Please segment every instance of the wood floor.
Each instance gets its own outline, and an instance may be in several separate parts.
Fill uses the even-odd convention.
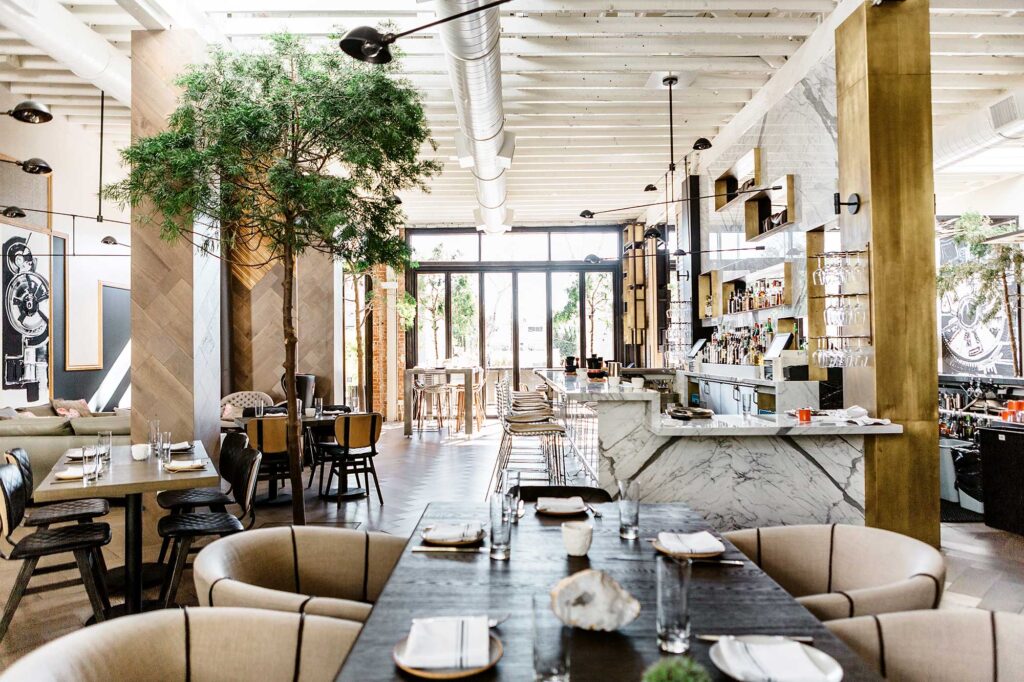
[[[335,503],[318,500],[315,488],[305,492],[308,523],[377,529],[403,536],[410,533],[428,501],[482,500],[488,488],[501,431],[492,423],[485,427],[481,435],[467,441],[463,435],[448,437],[447,432],[418,434],[405,439],[400,425],[388,425],[382,439],[377,465],[385,501],[381,506],[375,496],[336,507]],[[996,531],[979,524],[945,524],[942,530],[942,544],[948,567],[947,587],[942,608],[981,608],[1024,613],[1024,537]],[[37,646],[81,627],[91,613],[83,588],[77,586],[25,597],[0,648],[0,666],[5,666]],[[145,512],[144,559],[151,562],[157,558],[160,542],[155,529],[160,513],[154,502],[148,498]],[[105,551],[110,567],[123,563],[123,511],[114,508],[107,519],[113,529],[113,540]],[[289,523],[291,505],[258,508],[257,527]],[[0,560],[0,599],[6,600],[20,563]],[[179,603],[196,604],[190,572],[186,572],[179,595]],[[68,573],[35,578],[32,585],[68,578]]]

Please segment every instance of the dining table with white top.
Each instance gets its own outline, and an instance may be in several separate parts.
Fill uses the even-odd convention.
[[[476,407],[472,398],[475,388],[475,374],[478,368],[470,367],[446,367],[432,368],[417,367],[406,369],[404,377],[404,436],[411,436],[413,431],[413,401],[414,381],[416,376],[432,372],[444,372],[449,381],[453,375],[460,375],[464,377],[464,388],[466,397],[464,403],[464,431],[467,436],[471,436],[474,431],[474,412]]]
[[[143,578],[142,547],[143,515],[142,497],[144,493],[205,487],[219,487],[221,478],[201,441],[194,441],[192,451],[179,453],[178,457],[203,462],[203,468],[173,472],[168,470],[154,454],[140,461],[132,457],[132,445],[112,446],[109,462],[99,480],[86,482],[81,479],[62,480],[58,475],[70,467],[81,466],[81,462],[70,455],[71,450],[64,453],[34,492],[33,499],[39,503],[91,498],[125,498],[125,604],[111,608],[110,617],[138,613],[145,609],[142,598]],[[136,444],[135,448],[148,448]]]

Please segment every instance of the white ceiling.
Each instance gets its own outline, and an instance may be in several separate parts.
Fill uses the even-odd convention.
[[[689,86],[676,88],[676,152],[679,157],[698,136],[713,138],[789,58],[835,6],[834,0],[516,0],[502,7],[503,82],[508,130],[517,133],[517,151],[509,176],[509,202],[517,224],[564,224],[577,222],[581,208],[599,209],[655,201],[659,195],[640,191],[649,182],[662,185],[668,162],[667,92],[646,86],[652,72],[679,71]],[[936,127],[997,98],[1008,89],[1024,87],[1024,0],[932,0],[934,114]],[[192,0],[201,22],[222,33],[236,49],[244,49],[269,33],[286,29],[326,43],[327,35],[346,28],[388,20],[405,29],[433,18],[431,1],[397,0]],[[454,155],[455,112],[439,42],[432,32],[402,38],[405,74],[422,90],[445,172],[432,183],[432,194],[403,196],[411,224],[471,224],[476,201],[471,175],[450,158]],[[8,30],[0,30],[0,81],[14,92],[49,102],[55,113],[97,132],[99,94],[97,89]],[[176,16],[185,0],[91,0],[81,3],[60,0],[75,16],[127,54],[131,31],[160,22],[161,7]],[[128,140],[129,110],[113,101],[108,108],[108,129]],[[637,210],[603,216],[610,220],[635,218]]]

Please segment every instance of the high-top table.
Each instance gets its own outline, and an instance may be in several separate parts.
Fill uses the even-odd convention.
[[[644,669],[661,658],[656,641],[656,555],[649,541],[622,541],[618,535],[618,514],[615,504],[595,505],[604,516],[590,519],[594,526],[593,543],[587,558],[568,558],[561,541],[561,519],[535,515],[531,504],[512,532],[511,560],[495,563],[485,554],[412,554],[424,527],[445,520],[486,522],[489,510],[485,504],[434,503],[428,506],[338,676],[341,682],[368,682],[410,679],[398,671],[392,659],[393,646],[408,635],[412,618],[448,615],[511,615],[495,632],[503,643],[504,655],[495,668],[474,680],[532,680],[531,596],[547,594],[561,578],[588,567],[605,571],[642,603],[640,617],[615,634],[573,630],[571,648],[571,676],[573,680],[639,680]],[[696,638],[701,634],[766,634],[813,637],[815,647],[830,654],[844,667],[844,682],[875,681],[882,679],[771,578],[726,541],[726,558],[744,560],[744,566],[732,567],[694,563],[691,586],[691,655],[707,668],[713,680],[730,680],[709,661],[710,644]],[[654,537],[659,531],[696,532],[710,526],[683,504],[643,504],[640,513],[640,538]]]
[[[81,465],[81,461],[68,461],[66,453],[58,460],[51,471],[33,493],[33,498],[37,503],[98,497],[115,498],[123,497],[125,501],[125,603],[123,607],[113,607],[111,616],[139,613],[142,609],[142,528],[142,495],[147,492],[219,486],[220,478],[201,441],[194,441],[194,452],[187,456],[191,459],[206,459],[206,465],[203,470],[175,473],[166,472],[154,456],[140,462],[132,458],[130,445],[112,446],[110,464],[100,480],[84,485],[82,480],[60,481],[54,476],[69,465]]]
[[[431,372],[445,372],[446,376],[450,379],[452,375],[461,374],[464,378],[464,417],[465,423],[464,430],[467,436],[472,436],[474,428],[474,411],[475,407],[473,399],[474,391],[474,367],[445,368],[421,368],[406,369],[404,377],[404,436],[411,436],[413,429],[413,383],[415,376]]]

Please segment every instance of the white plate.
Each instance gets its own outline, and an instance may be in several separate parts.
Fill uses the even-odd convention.
[[[808,645],[801,644],[809,658],[819,669],[822,673],[822,679],[826,682],[840,682],[843,677],[843,669],[836,660],[826,653]],[[733,673],[721,652],[720,646],[717,642],[710,650],[710,657],[715,666],[719,668],[722,672],[741,682],[765,682],[765,678],[745,678]],[[737,640],[753,644],[763,644],[780,643],[788,641],[785,637],[764,635],[745,635],[736,637]],[[785,682],[784,679],[777,682]]]

